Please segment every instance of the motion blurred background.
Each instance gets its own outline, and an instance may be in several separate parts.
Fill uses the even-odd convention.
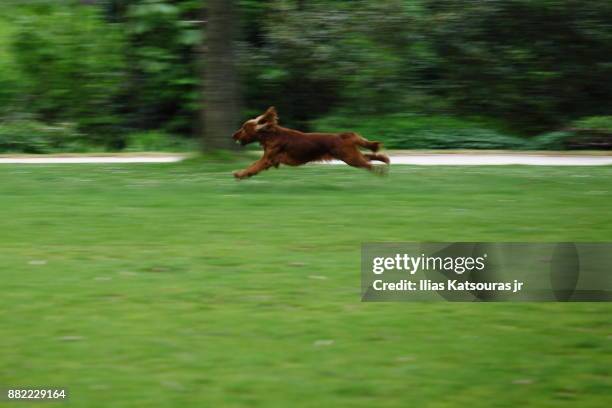
[[[0,152],[46,153],[59,151],[188,150],[201,147],[202,138],[209,138],[208,148],[230,148],[221,141],[228,129],[276,104],[284,125],[310,131],[354,130],[384,141],[389,148],[552,149],[610,149],[612,129],[612,2],[605,0],[519,0],[457,1],[435,0],[324,1],[254,0],[226,1],[177,0],[4,0],[0,5]],[[236,106],[223,105],[219,114],[216,94],[220,89]],[[226,115],[226,128],[206,125],[219,115]],[[204,87],[207,70],[214,73]]]

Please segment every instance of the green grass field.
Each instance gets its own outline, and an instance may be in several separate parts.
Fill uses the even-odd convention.
[[[612,333],[611,304],[595,303],[550,304],[360,303],[360,243],[367,241],[612,241],[612,167],[392,167],[389,177],[379,177],[345,166],[316,166],[268,171],[248,181],[234,182],[229,171],[245,164],[209,164],[193,161],[169,165],[115,165],[1,166],[0,173],[1,232],[0,237],[0,269],[3,292],[0,298],[0,386],[67,386],[72,407],[135,407],[158,406],[195,407],[458,407],[609,407]],[[20,407],[40,405],[19,402]]]

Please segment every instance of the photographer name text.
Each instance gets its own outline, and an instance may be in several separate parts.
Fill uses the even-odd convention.
[[[381,275],[387,271],[402,271],[410,275],[425,271],[451,272],[462,276],[465,272],[482,271],[486,269],[487,253],[477,257],[455,257],[427,256],[423,254],[414,257],[408,254],[396,254],[391,257],[375,257],[372,261],[371,272],[376,275]],[[404,279],[393,282],[388,282],[382,279],[377,279],[372,282],[372,288],[376,291],[502,291],[515,293],[524,288],[524,282],[517,280],[506,282],[474,282],[456,279],[449,279],[445,281],[435,281],[428,279],[422,279],[415,281]]]
[[[401,280],[396,282],[386,282],[379,279],[372,282],[373,289],[377,291],[509,291],[513,293],[519,292],[523,288],[524,282],[516,280],[509,282],[475,282],[452,280],[450,279],[445,282],[436,282],[426,279],[422,279],[418,281]]]

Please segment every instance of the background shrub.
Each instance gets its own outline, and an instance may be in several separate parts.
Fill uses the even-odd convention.
[[[603,133],[608,132],[612,133],[612,116],[592,116],[577,120],[572,123],[572,127],[576,129],[601,131],[599,132]]]
[[[83,142],[83,135],[76,130],[76,125],[69,123],[62,123],[53,125],[49,125],[38,121],[21,119],[9,121],[0,122],[0,152],[4,153],[8,152],[27,153],[50,153],[60,151],[81,151],[86,150],[86,146]]]
[[[557,131],[555,132],[551,132],[545,133],[534,138],[529,142],[529,148],[536,150],[563,150],[567,149],[566,141],[575,135],[574,132],[566,131]]]
[[[127,145],[125,150],[130,151],[187,151],[196,149],[197,145],[195,141],[178,137],[161,131],[144,131],[129,134],[127,138]]]
[[[596,116],[590,117],[582,118],[571,123],[565,130],[546,133],[535,137],[530,143],[530,148],[545,150],[562,150],[575,149],[608,150],[612,149],[612,116]]]
[[[29,9],[20,13],[14,27],[12,52],[23,80],[22,91],[25,97],[13,102],[24,104],[23,109],[45,122],[54,123],[66,121],[74,123],[84,132],[90,136],[90,142],[104,146],[117,146],[122,132],[120,115],[122,88],[125,77],[124,39],[120,29],[115,25],[104,21],[96,7],[81,7],[58,2],[58,4]]]

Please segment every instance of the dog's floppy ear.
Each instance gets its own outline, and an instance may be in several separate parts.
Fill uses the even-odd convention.
[[[257,122],[257,130],[267,127],[278,124],[278,115],[275,107],[271,106],[266,111],[260,118]]]

